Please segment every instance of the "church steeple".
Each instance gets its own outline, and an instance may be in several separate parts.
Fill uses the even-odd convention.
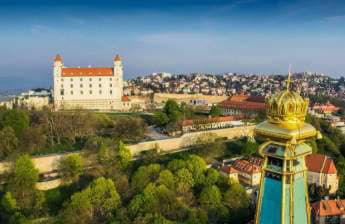
[[[310,210],[307,186],[307,171],[305,161],[305,156],[312,153],[311,147],[304,141],[320,137],[320,133],[315,128],[309,124],[304,122],[307,112],[309,101],[290,89],[291,77],[291,69],[286,81],[287,85],[285,90],[278,93],[266,101],[267,111],[267,120],[257,125],[254,130],[255,135],[267,140],[259,148],[259,153],[265,158],[262,173],[259,194],[256,211],[255,224],[310,224]]]

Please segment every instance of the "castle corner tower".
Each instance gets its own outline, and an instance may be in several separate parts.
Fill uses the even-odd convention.
[[[289,74],[286,90],[279,92],[266,101],[267,111],[267,120],[257,125],[254,130],[255,135],[263,138],[265,141],[259,148],[259,152],[264,158],[264,162],[256,211],[255,224],[310,224],[310,210],[307,183],[307,170],[305,160],[306,155],[311,154],[312,150],[310,146],[305,143],[306,140],[313,139],[317,137],[321,137],[320,133],[311,125],[305,122],[309,101],[308,99],[304,99],[297,93],[290,89],[290,72]]]

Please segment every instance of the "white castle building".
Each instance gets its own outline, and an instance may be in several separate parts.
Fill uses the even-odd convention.
[[[127,111],[131,106],[128,97],[123,97],[123,67],[121,59],[119,55],[116,55],[114,59],[114,63],[113,67],[100,67],[94,68],[88,67],[84,68],[76,67],[67,67],[63,65],[61,56],[57,54],[54,61],[53,82],[53,96],[54,106],[56,110],[65,109],[77,109],[77,108],[90,110],[111,111]]]

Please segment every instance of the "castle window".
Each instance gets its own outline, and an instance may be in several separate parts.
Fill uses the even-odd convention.
[[[110,87],[112,87],[112,84],[110,84]]]
[[[99,78],[99,81],[101,81],[101,78]]]
[[[89,78],[89,81],[92,81],[92,78]]]
[[[73,95],[73,91],[69,92],[72,94],[70,95]]]
[[[62,77],[61,79],[62,83],[64,80]]]
[[[92,90],[89,91],[90,95],[92,94]]]
[[[112,81],[112,78],[110,78],[110,81]]]
[[[62,83],[61,88],[63,88],[63,84]]]
[[[99,87],[102,87],[101,83],[100,85],[99,83]]]
[[[102,94],[102,90],[99,90],[99,94]]]
[[[82,77],[81,79],[80,77],[80,81],[83,81]]]
[[[110,94],[112,94],[112,90],[110,90]]]
[[[89,87],[92,88],[92,84],[89,84]]]
[[[61,89],[60,91],[60,95],[62,95],[63,97],[64,93],[64,89]]]
[[[73,78],[71,78],[70,81],[73,81]]]
[[[80,94],[83,95],[83,91],[80,91]]]
[[[73,84],[71,84],[70,87],[73,88]]]
[[[81,89],[83,86],[83,84],[80,84]]]

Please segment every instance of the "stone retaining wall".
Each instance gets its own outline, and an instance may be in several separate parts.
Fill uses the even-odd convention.
[[[173,151],[181,148],[185,148],[197,144],[198,140],[203,137],[212,135],[218,138],[224,138],[231,139],[251,135],[255,126],[246,126],[242,127],[230,128],[211,130],[198,132],[188,133],[180,137],[161,140],[157,140],[153,141],[143,142],[133,145],[127,145],[133,156],[138,156],[142,152],[150,150],[157,148],[161,150],[159,151],[166,152]],[[40,173],[48,173],[56,170],[59,160],[67,155],[75,154],[79,154],[81,152],[75,152],[71,153],[67,153],[36,157],[32,158],[33,162],[38,169]],[[59,178],[51,181],[41,182],[37,183],[37,188],[41,190],[46,190],[54,188],[60,185],[61,182]],[[10,164],[7,162],[0,162],[0,174],[6,172],[10,168]]]

